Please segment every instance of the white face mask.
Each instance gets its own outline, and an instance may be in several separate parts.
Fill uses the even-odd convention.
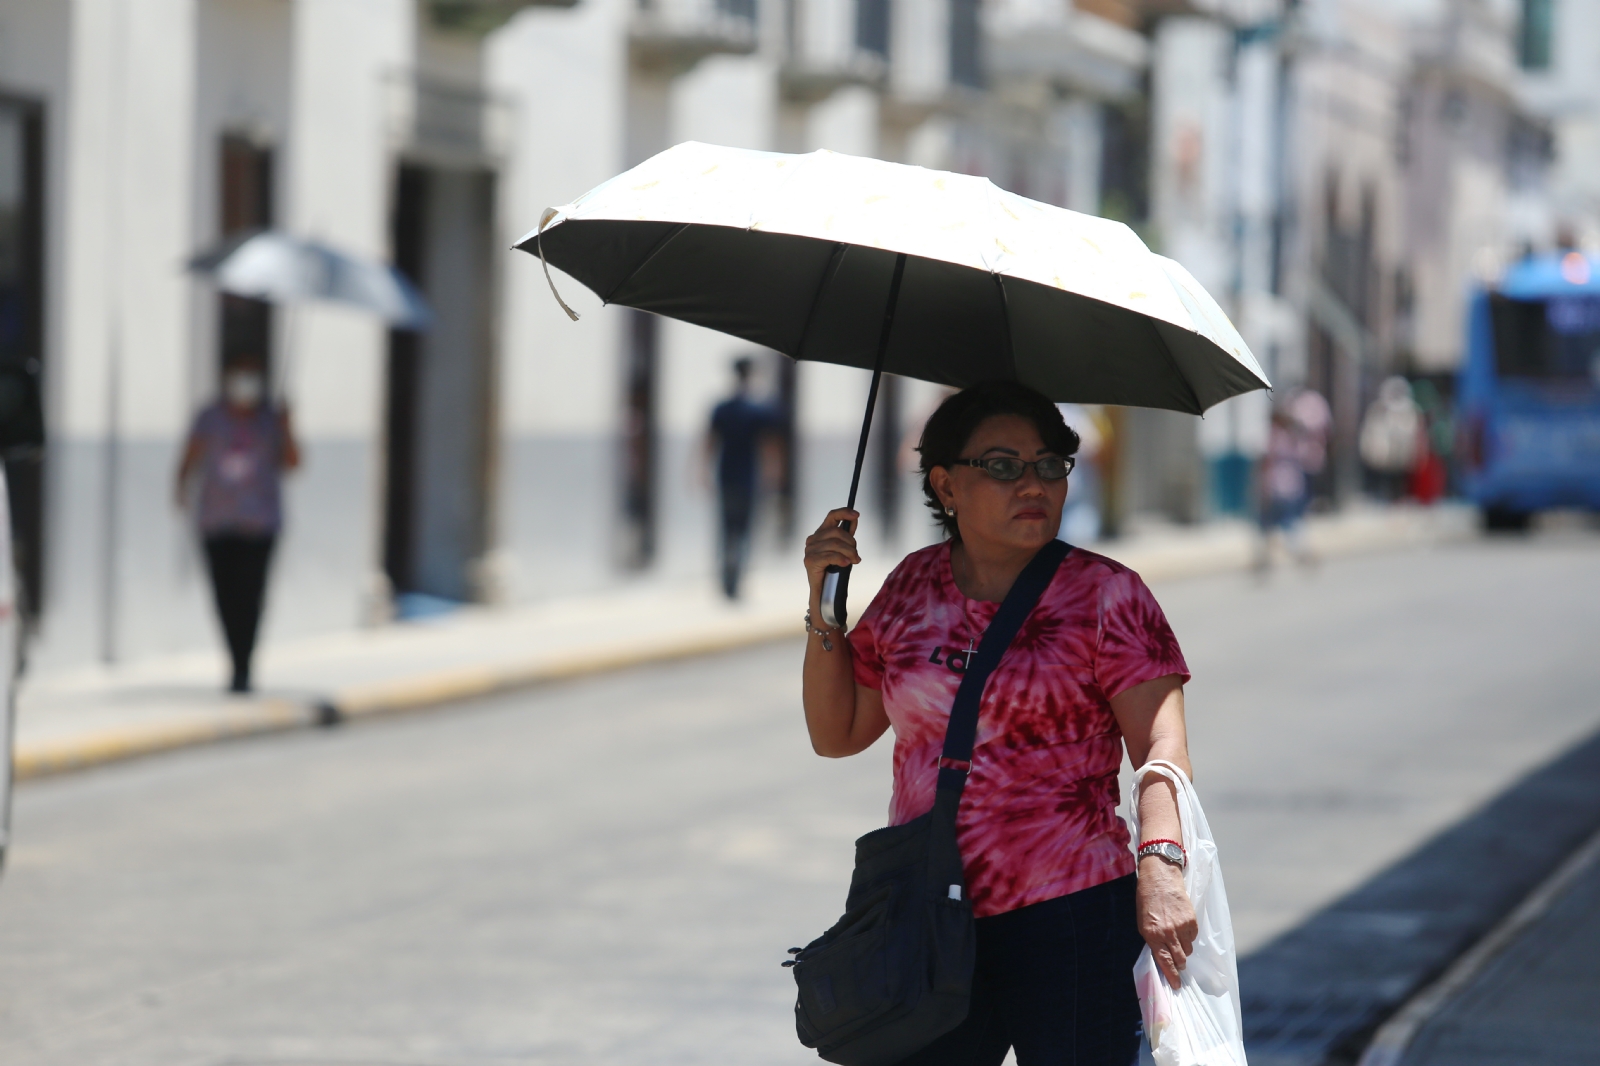
[[[236,406],[249,408],[257,406],[262,400],[265,389],[264,379],[261,374],[251,371],[230,372],[224,379],[224,394],[228,402]]]

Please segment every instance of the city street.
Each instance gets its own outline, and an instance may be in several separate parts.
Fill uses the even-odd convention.
[[[799,714],[798,640],[545,687],[436,712],[213,746],[31,783],[17,793],[14,852],[0,886],[0,1060],[10,1066],[453,1066],[815,1063],[792,1036],[792,983],[778,962],[837,918],[849,872],[852,838],[882,823],[889,790],[888,739],[858,758],[832,762],[811,755]],[[1218,839],[1242,952],[1264,943],[1599,727],[1600,536],[1572,529],[1328,562],[1315,572],[1281,570],[1264,579],[1237,574],[1156,584],[1195,675],[1187,700],[1196,780]]]

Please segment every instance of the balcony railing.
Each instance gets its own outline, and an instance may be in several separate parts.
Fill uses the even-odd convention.
[[[1137,93],[1140,75],[1149,62],[1149,42],[1144,36],[1100,16],[1064,8],[1049,18],[989,18],[985,27],[985,66],[989,76],[1001,80],[1016,78],[1045,80],[1064,88],[1113,99]]]
[[[785,101],[808,104],[824,99],[838,88],[848,85],[880,86],[886,81],[889,44],[888,0],[785,0],[780,88]]]
[[[424,6],[430,22],[436,28],[444,31],[480,35],[489,33],[503,25],[525,7],[572,7],[578,0],[426,0]]]
[[[630,55],[635,66],[642,70],[670,74],[683,73],[709,55],[723,54],[746,55],[757,49],[756,0],[639,0],[630,27]]]

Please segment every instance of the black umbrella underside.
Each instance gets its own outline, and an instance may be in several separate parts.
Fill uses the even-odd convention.
[[[1223,399],[1264,385],[1234,358],[1197,333],[1115,306],[1037,283],[909,255],[882,367],[885,372],[959,388],[987,380],[1020,380],[1057,401],[1155,407],[1197,414]],[[711,328],[800,359],[875,370],[882,322],[898,255],[894,251],[755,230],[664,222],[567,220],[543,232],[542,256],[610,303],[620,304]],[[541,238],[520,246],[538,256]]]

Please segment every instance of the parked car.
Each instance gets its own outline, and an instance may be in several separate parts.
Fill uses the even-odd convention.
[[[1510,268],[1497,286],[1478,289],[1469,300],[1467,350],[1459,376],[1457,402],[1460,419],[1459,472],[1464,493],[1480,507],[1486,529],[1524,530],[1534,514],[1550,508],[1575,507],[1600,512],[1600,260],[1569,252],[1528,257]]]

